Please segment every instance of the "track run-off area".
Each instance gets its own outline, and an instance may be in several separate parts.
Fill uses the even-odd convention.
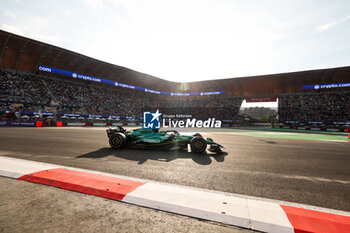
[[[210,137],[219,143],[225,146],[225,153],[218,155],[209,153],[200,155],[184,151],[168,151],[129,149],[115,150],[110,148],[107,139],[105,128],[0,128],[0,156],[6,156],[105,172],[137,178],[233,193],[293,202],[346,211],[350,211],[350,143],[345,135],[331,135],[235,129],[177,129],[180,133],[189,134],[199,132],[205,137]]]

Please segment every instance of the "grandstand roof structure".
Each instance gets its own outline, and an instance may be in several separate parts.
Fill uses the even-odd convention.
[[[179,89],[182,83],[172,82],[123,67],[102,61],[71,51],[55,46],[0,30],[0,60],[1,68],[34,73],[38,73],[39,64],[45,66],[109,80],[161,91],[174,92],[183,91]],[[324,84],[350,82],[350,66],[334,68],[296,72],[246,77],[234,78],[193,82],[188,83],[190,93],[191,92],[219,91],[224,90],[229,95],[237,95],[247,97],[275,97],[279,94],[286,93],[303,92],[302,87],[304,85]]]

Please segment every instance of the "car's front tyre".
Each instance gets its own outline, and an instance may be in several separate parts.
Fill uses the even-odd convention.
[[[207,146],[207,144],[204,138],[199,136],[195,136],[197,137],[192,138],[190,142],[191,151],[197,153],[202,153],[206,150]]]
[[[117,132],[119,133],[115,133],[109,137],[109,143],[112,148],[117,149],[118,149],[122,148],[126,140],[126,136],[122,133],[121,133]]]

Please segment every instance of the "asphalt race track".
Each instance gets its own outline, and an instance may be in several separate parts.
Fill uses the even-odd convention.
[[[140,178],[208,189],[295,202],[342,210],[350,211],[350,142],[345,140],[341,141],[285,139],[274,136],[269,137],[269,132],[263,137],[256,137],[253,132],[241,134],[235,130],[201,130],[204,137],[210,137],[227,148],[222,155],[209,154],[199,155],[184,151],[165,151],[132,149],[114,150],[109,147],[105,129],[101,128],[0,128],[0,155],[101,171]],[[184,134],[194,133],[195,129],[188,129]]]

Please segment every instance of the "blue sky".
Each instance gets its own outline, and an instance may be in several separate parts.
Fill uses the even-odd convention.
[[[105,61],[159,77],[167,80],[185,82],[211,79],[228,78],[344,66],[350,65],[350,1],[298,0],[263,0],[173,0],[62,0],[58,1],[40,0],[1,0],[0,5],[0,29],[18,34],[55,45]]]

